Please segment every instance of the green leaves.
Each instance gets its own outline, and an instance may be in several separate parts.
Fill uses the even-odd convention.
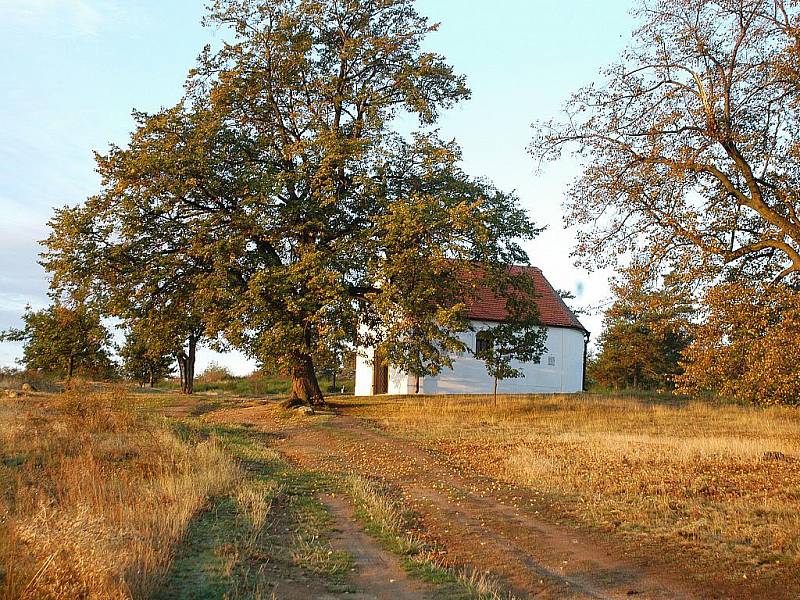
[[[48,372],[60,374],[71,377],[76,371],[88,376],[107,377],[113,375],[115,367],[109,356],[110,334],[102,324],[98,313],[84,305],[79,304],[73,307],[55,304],[45,309],[33,311],[29,306],[23,316],[24,324],[23,329],[13,329],[0,334],[0,339],[11,341],[24,342],[22,362],[28,370],[42,369]]]
[[[598,340],[600,352],[589,366],[589,376],[602,386],[610,388],[663,389],[671,388],[676,375],[683,371],[680,365],[681,355],[691,340],[692,327],[690,320],[695,311],[690,295],[679,285],[668,279],[662,289],[655,288],[647,282],[642,273],[636,270],[629,270],[621,281],[612,282],[615,300],[605,314],[604,329]]]
[[[148,384],[152,385],[174,374],[174,364],[176,348],[176,340],[172,337],[171,332],[164,332],[146,322],[132,324],[127,330],[125,344],[118,350],[122,361],[122,369],[127,377],[141,385]]]

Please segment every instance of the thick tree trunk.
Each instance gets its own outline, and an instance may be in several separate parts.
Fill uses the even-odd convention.
[[[195,370],[197,339],[195,336],[190,336],[189,341],[188,354],[186,362],[185,388],[184,393],[188,395],[193,394],[193,390]]]
[[[75,357],[72,355],[70,355],[68,360],[67,379],[69,381],[71,380],[74,374],[75,362]]]
[[[188,340],[188,354],[182,349],[178,352],[177,357],[181,380],[181,390],[183,394],[189,395],[193,394],[193,389],[195,368],[196,350],[198,339],[196,335],[191,335]]]
[[[182,394],[186,388],[185,380],[186,382],[186,355],[181,349],[176,356],[179,368],[180,376],[180,384]]]
[[[303,355],[296,358],[290,372],[292,385],[289,405],[315,405],[324,404],[324,397],[319,385],[311,356],[307,355]]]
[[[494,382],[494,405],[496,408],[497,404],[497,391],[498,383],[498,379],[495,375]]]
[[[336,392],[337,388],[336,387],[337,368],[334,368],[332,374],[332,385],[331,385],[333,392]]]
[[[415,394],[419,394],[420,392],[420,375],[416,373],[415,386]]]
[[[152,367],[149,371],[149,387],[152,388],[154,387],[154,375]]]

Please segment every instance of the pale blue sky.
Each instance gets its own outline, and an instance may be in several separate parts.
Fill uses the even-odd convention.
[[[98,190],[99,182],[94,170],[92,150],[104,150],[109,142],[124,144],[131,127],[131,108],[152,111],[178,101],[186,73],[204,44],[217,38],[215,32],[201,27],[203,1],[191,0],[0,0],[0,49],[2,80],[0,87],[0,329],[17,324],[26,302],[38,308],[47,304],[47,279],[37,262],[38,242],[47,235],[46,222],[55,206],[77,203]],[[418,0],[420,12],[443,24],[427,45],[446,56],[459,72],[466,73],[474,98],[443,116],[440,125],[443,136],[458,139],[464,150],[464,166],[470,174],[487,176],[503,189],[517,191],[536,222],[550,228],[528,247],[532,262],[541,268],[556,287],[575,291],[583,304],[598,302],[607,296],[607,273],[588,274],[574,267],[569,256],[574,241],[571,232],[563,226],[561,205],[564,191],[576,168],[567,160],[550,166],[539,175],[525,149],[531,138],[530,122],[555,116],[569,93],[597,78],[600,69],[619,55],[633,27],[629,12],[632,0],[573,0],[558,2],[538,0]],[[239,355],[216,357],[205,351],[199,360],[199,368],[215,357],[242,374],[252,367]],[[0,343],[0,366],[13,364],[20,347]],[[600,332],[600,315],[583,319],[595,336]]]

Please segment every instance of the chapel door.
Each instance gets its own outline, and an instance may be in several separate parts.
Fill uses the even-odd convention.
[[[376,350],[374,359],[373,376],[373,395],[377,395],[388,394],[389,374],[389,369],[386,360],[385,354],[377,350]]]

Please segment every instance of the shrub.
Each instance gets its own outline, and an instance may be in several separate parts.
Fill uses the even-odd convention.
[[[228,368],[215,362],[211,362],[198,378],[198,382],[208,383],[212,383],[235,379],[235,377]]]
[[[9,389],[20,390],[25,383],[32,386],[34,390],[42,392],[57,392],[63,389],[57,380],[55,375],[45,371],[27,370],[23,370],[11,367],[2,367],[0,370],[0,389]]]

